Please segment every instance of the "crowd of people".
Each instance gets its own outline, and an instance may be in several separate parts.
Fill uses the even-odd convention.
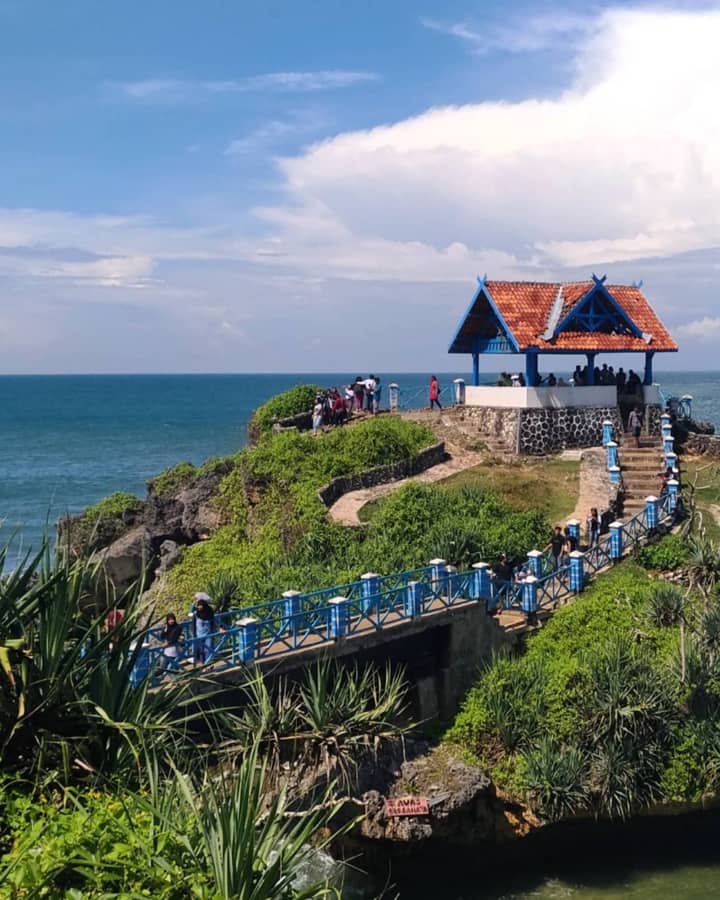
[[[593,367],[593,385],[598,386],[616,386],[618,395],[635,394],[639,395],[642,391],[642,382],[638,374],[631,369],[626,373],[622,366],[615,371],[613,367],[603,363],[602,367]],[[569,381],[551,372],[546,376],[539,378],[539,385],[551,387],[584,386],[590,385],[589,370],[587,364],[583,367],[577,364]],[[496,386],[523,387],[527,384],[525,376],[522,372],[516,373],[501,372],[498,376]]]
[[[318,434],[323,428],[342,425],[352,417],[353,413],[365,410],[373,415],[377,415],[380,407],[382,388],[380,377],[372,374],[365,378],[359,376],[350,384],[343,386],[342,390],[333,387],[320,392],[316,396],[312,411],[312,429],[314,434]]]

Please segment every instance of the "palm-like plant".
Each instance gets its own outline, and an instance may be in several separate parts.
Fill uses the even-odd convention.
[[[532,749],[525,754],[525,781],[532,804],[548,821],[556,821],[566,816],[572,815],[587,809],[589,801],[587,786],[587,778],[589,762],[585,753],[577,747],[561,747],[545,737]]]
[[[670,627],[675,625],[682,619],[686,598],[685,592],[675,585],[669,584],[657,584],[649,594],[647,606],[647,617],[652,624],[661,627]]]
[[[216,612],[224,612],[231,608],[240,598],[240,593],[241,582],[239,577],[231,572],[221,570],[216,573],[206,586],[205,590],[212,599]]]

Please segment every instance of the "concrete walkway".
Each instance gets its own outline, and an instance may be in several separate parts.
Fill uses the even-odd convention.
[[[386,496],[408,482],[427,484],[439,481],[457,473],[481,464],[486,459],[482,454],[453,447],[453,452],[449,459],[414,476],[396,481],[346,493],[335,502],[328,510],[328,516],[333,521],[346,526],[356,527],[363,524],[358,517],[359,510],[369,502]]]

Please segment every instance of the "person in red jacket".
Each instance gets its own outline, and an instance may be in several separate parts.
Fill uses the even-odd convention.
[[[432,409],[435,403],[439,409],[442,410],[442,406],[439,399],[439,395],[441,390],[436,375],[431,375],[429,390],[430,409]]]

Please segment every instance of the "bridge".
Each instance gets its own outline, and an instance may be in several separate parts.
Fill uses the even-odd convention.
[[[548,551],[530,550],[525,566],[509,580],[501,580],[486,562],[475,563],[468,571],[459,571],[442,559],[434,559],[425,567],[388,575],[366,572],[356,581],[306,593],[290,590],[276,600],[215,614],[215,633],[202,637],[194,636],[191,618],[181,623],[184,634],[184,655],[171,665],[177,670],[203,666],[215,678],[231,683],[241,681],[248,666],[272,673],[296,671],[322,655],[385,657],[417,667],[419,658],[426,662],[415,675],[415,682],[443,671],[438,708],[450,706],[461,693],[469,673],[500,644],[580,593],[597,573],[608,568],[662,527],[669,527],[676,519],[679,501],[678,482],[673,479],[663,497],[648,496],[641,511],[627,520],[610,523],[609,532],[584,552],[574,551],[559,567]],[[138,654],[133,679],[136,683],[146,677],[158,678],[163,654],[160,628],[149,630]],[[610,479],[617,477],[618,450],[610,432],[604,434]],[[664,453],[673,455],[672,438],[668,438],[669,417],[661,422]],[[572,519],[567,525],[579,540],[580,523]]]

